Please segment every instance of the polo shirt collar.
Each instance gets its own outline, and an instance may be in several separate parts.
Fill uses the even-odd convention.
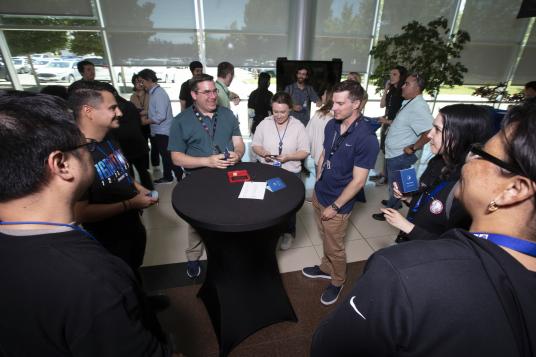
[[[156,85],[152,87],[149,91],[149,94],[153,94],[157,87],[158,89],[159,85],[157,83]]]

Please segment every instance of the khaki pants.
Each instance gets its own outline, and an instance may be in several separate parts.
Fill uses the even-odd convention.
[[[350,214],[338,214],[330,220],[322,221],[321,216],[325,207],[320,204],[315,194],[313,194],[312,202],[315,212],[315,219],[323,244],[324,255],[321,262],[320,269],[324,272],[330,274],[333,286],[341,286],[345,283],[346,277],[346,256],[344,239],[346,234]]]
[[[196,230],[190,225],[188,225],[188,246],[185,251],[188,261],[197,261],[201,258],[204,249],[204,245],[200,236]]]

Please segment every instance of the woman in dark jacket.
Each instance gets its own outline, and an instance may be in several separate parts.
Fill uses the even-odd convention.
[[[450,228],[468,228],[471,222],[470,217],[457,200],[453,196],[453,189],[459,179],[462,166],[472,144],[486,142],[493,134],[493,122],[488,110],[481,106],[462,104],[456,104],[442,108],[434,121],[432,130],[428,134],[431,150],[436,156],[431,159],[427,168],[420,179],[420,190],[411,195],[402,195],[394,183],[395,196],[405,202],[410,208],[406,219],[396,210],[386,208],[382,210],[388,223],[401,230],[396,240],[397,243],[407,240],[436,238]]]

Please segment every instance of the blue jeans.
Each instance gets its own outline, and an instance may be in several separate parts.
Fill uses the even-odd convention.
[[[401,207],[400,201],[393,196],[393,191],[392,187],[394,180],[394,175],[396,171],[409,168],[417,161],[417,156],[414,154],[409,155],[407,154],[403,154],[396,157],[386,159],[386,166],[388,186],[389,198],[387,206],[391,208],[397,208]]]

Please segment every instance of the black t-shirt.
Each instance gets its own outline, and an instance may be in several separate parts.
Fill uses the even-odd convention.
[[[110,131],[110,136],[114,138],[119,144],[128,161],[131,158],[137,158],[146,155],[149,149],[145,137],[143,136],[141,122],[139,112],[135,105],[129,101],[119,98],[118,100],[119,106],[123,114],[119,119],[120,125],[119,127]]]
[[[0,356],[86,356],[90,357],[147,356],[170,356],[163,333],[154,314],[146,304],[141,290],[131,270],[122,260],[111,255],[97,242],[76,231],[28,236],[13,236],[0,233],[0,279],[2,286],[0,297]]]
[[[376,356],[432,356],[436,357],[467,356],[533,356],[536,348],[536,273],[528,270],[501,248],[490,242],[460,230],[451,230],[435,241],[414,241],[380,250],[368,260],[364,273],[330,316],[321,322],[314,336],[311,351],[311,357]],[[522,354],[518,352],[520,344],[533,353]]]
[[[256,89],[256,90],[252,91],[249,97],[248,102],[248,108],[255,109],[255,115],[253,121],[258,124],[265,118],[269,116],[269,111],[271,111],[271,100],[273,96],[273,93],[269,91]]]
[[[84,197],[91,204],[105,204],[121,202],[134,197],[137,193],[133,179],[128,172],[128,163],[116,142],[113,141],[110,137],[106,137],[102,142],[98,143],[96,150],[92,154],[95,170],[95,179]],[[140,222],[139,215],[136,210],[130,210],[102,221],[94,222],[84,223],[84,227],[90,231],[100,240],[105,233],[109,232],[105,235],[114,235],[118,231],[126,232],[130,229],[139,228]]]
[[[190,84],[190,80],[186,80],[186,81],[182,83],[179,95],[179,99],[182,100],[186,101],[186,105],[185,108],[191,107],[190,106],[194,103],[193,99],[191,95]]]
[[[408,213],[408,219],[416,225],[411,232],[406,236],[410,239],[430,239],[439,238],[440,235],[452,228],[457,228],[468,229],[471,223],[471,218],[460,202],[454,198],[447,217],[447,201],[455,185],[459,178],[459,170],[450,174],[446,180],[440,179],[445,163],[441,155],[437,155],[429,161],[427,168],[420,178],[421,192],[413,196]],[[439,185],[444,185],[443,188],[436,193],[434,192]],[[417,212],[413,212],[413,210],[420,200]]]
[[[385,114],[389,120],[394,120],[401,106],[404,99],[402,96],[402,92],[401,88],[392,85],[386,96],[386,107]]]

